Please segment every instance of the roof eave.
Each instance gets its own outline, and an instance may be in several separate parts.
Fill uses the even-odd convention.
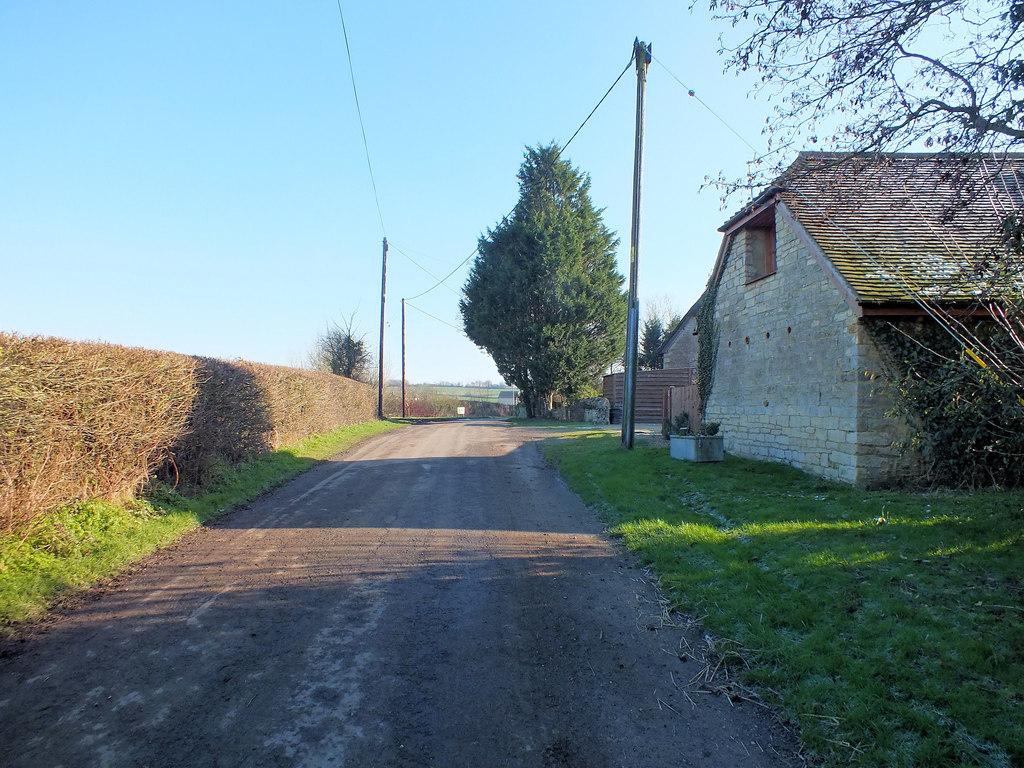
[[[918,303],[909,298],[901,301],[895,300],[866,302],[860,302],[862,317],[932,317],[936,314],[964,317],[969,316],[988,316],[992,314],[985,307],[973,302],[937,302]]]
[[[680,321],[670,334],[665,338],[657,351],[657,354],[663,354],[683,328],[691,317],[695,316],[698,310],[700,304],[706,292],[706,289],[683,316]]]
[[[766,209],[775,204],[778,193],[783,190],[782,186],[774,185],[765,190],[717,229],[725,235],[729,235],[741,228],[751,220],[761,214]]]

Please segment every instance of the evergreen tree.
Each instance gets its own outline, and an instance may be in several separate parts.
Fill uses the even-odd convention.
[[[662,367],[661,355],[658,353],[667,335],[661,320],[655,316],[645,320],[643,326],[638,364],[640,368],[648,370],[656,370]]]
[[[603,224],[601,213],[589,200],[590,177],[559,157],[557,145],[528,149],[519,172],[520,199],[512,214],[480,240],[477,257],[469,273],[460,307],[467,337],[490,354],[505,381],[520,388],[528,416],[534,417],[551,408],[555,393],[572,400],[587,392],[607,365],[623,353],[625,331],[625,298],[621,290],[624,278],[616,271],[614,253],[619,241]]]

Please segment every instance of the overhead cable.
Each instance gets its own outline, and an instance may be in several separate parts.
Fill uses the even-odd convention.
[[[634,61],[635,55],[630,58],[623,70],[620,74],[577,129],[565,144],[560,148],[559,153],[563,152],[576,137],[612,91],[630,68]]]
[[[456,327],[456,326],[424,310],[409,303],[408,299],[406,299],[405,304],[406,306],[416,310],[429,317],[463,334],[464,329]]]
[[[434,280],[438,280],[437,276],[419,263],[403,250],[390,241],[389,242],[389,246],[398,252],[414,265]],[[460,293],[446,284],[442,283],[447,289],[457,296],[459,297]]]
[[[576,137],[620,81],[633,63],[635,57],[631,56],[630,60],[622,71],[588,115],[568,140],[558,150],[560,155]],[[417,295],[406,299],[416,299],[431,292],[443,284],[476,255],[478,254],[478,246],[447,275],[431,287]],[[502,217],[502,221],[507,221],[514,213],[516,206],[514,206],[506,215]]]
[[[419,298],[431,292],[441,286],[469,261],[478,252],[478,248],[476,248],[450,272],[444,277],[437,281],[433,286],[422,292],[414,296],[406,298],[407,300]]]
[[[657,63],[678,83],[686,90],[689,96],[695,99],[699,103],[712,115],[756,154],[760,151],[751,144],[746,139],[723,118],[698,96],[694,90],[690,88],[679,78],[673,73],[656,57],[652,56],[653,60]]]
[[[338,0],[337,4],[341,21],[343,34],[350,71],[351,79],[357,114],[361,130],[367,164],[381,227],[382,234],[386,236],[386,232],[376,184],[372,167],[365,128],[358,97],[350,46],[342,8],[341,0]]]

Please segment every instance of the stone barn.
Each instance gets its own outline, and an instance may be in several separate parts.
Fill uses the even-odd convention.
[[[978,305],[961,278],[966,259],[992,250],[1000,221],[1023,204],[1024,154],[982,159],[956,155],[906,154],[845,157],[823,153],[802,153],[790,169],[720,228],[723,239],[704,300],[713,301],[717,338],[713,385],[705,419],[721,422],[728,453],[782,462],[831,479],[867,486],[886,485],[915,472],[915,457],[900,456],[893,444],[904,433],[901,424],[885,415],[889,405],[876,379],[886,366],[871,332],[872,323],[912,318],[931,323],[929,305],[965,308]]]
[[[662,368],[671,369],[694,368],[696,364],[698,347],[697,338],[696,316],[700,305],[699,298],[684,315],[679,323],[665,339],[659,351],[659,356],[662,361]]]

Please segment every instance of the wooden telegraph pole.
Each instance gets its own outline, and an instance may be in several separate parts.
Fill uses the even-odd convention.
[[[388,242],[385,236],[383,242],[382,273],[381,303],[378,372],[378,396],[377,419],[384,420],[383,404],[384,400],[384,349],[385,315],[386,277],[386,269],[388,249]]]
[[[622,428],[622,445],[628,449],[633,449],[635,426],[635,411],[638,350],[639,307],[637,289],[640,236],[641,191],[644,125],[644,99],[647,68],[652,59],[651,46],[634,39],[634,55],[637,73],[636,121],[632,206],[629,281],[628,289],[626,350],[624,364],[624,394]]]
[[[407,398],[406,393],[406,316],[405,307],[406,301],[404,297],[402,300],[402,369],[401,373],[402,377],[402,418],[406,418],[406,402]]]

